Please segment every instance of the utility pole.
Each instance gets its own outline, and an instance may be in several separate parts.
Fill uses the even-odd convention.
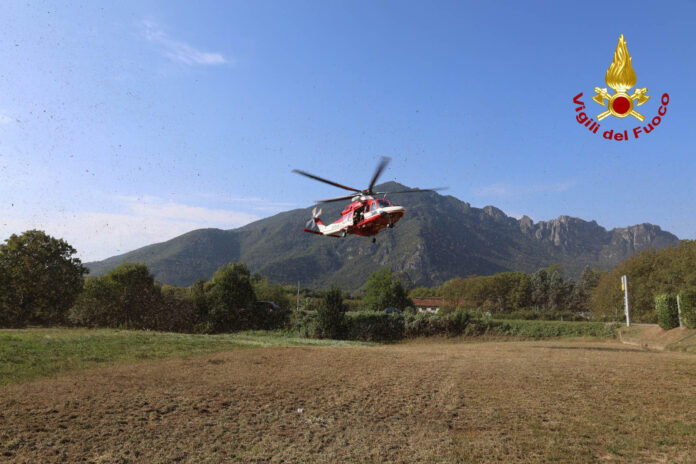
[[[622,289],[624,292],[624,302],[626,321],[626,326],[630,328],[630,317],[629,294],[629,280],[627,275],[623,275],[621,278]]]
[[[678,293],[676,299],[677,299],[678,317],[679,323],[679,327],[682,328],[684,327],[682,320],[681,311],[680,299],[680,295]]]

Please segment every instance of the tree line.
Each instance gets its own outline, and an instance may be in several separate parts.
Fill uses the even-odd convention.
[[[173,287],[157,283],[145,264],[126,263],[99,277],[85,278],[88,271],[75,256],[76,250],[63,240],[52,237],[41,231],[34,230],[18,235],[13,235],[0,246],[0,327],[20,327],[28,325],[71,325],[206,333],[250,329],[269,329],[283,324],[289,319],[289,301],[284,288],[257,274],[252,274],[243,263],[231,263],[220,268],[209,281],[202,280],[187,288]],[[286,311],[280,310],[258,301],[273,301]]]
[[[691,295],[696,289],[696,240],[683,240],[676,246],[670,246],[660,250],[648,250],[640,252],[625,260],[611,270],[603,271],[586,267],[578,281],[564,278],[560,268],[554,265],[531,274],[517,272],[507,272],[489,276],[477,276],[453,279],[436,288],[419,287],[412,289],[409,295],[413,298],[438,296],[445,299],[445,310],[452,310],[460,306],[486,310],[496,315],[510,319],[519,317],[556,319],[565,315],[578,314],[595,321],[618,321],[624,318],[624,298],[620,283],[622,274],[629,277],[629,292],[632,320],[636,322],[657,323],[660,312],[656,307],[656,298],[666,295],[674,297],[678,294]]]
[[[658,323],[658,314],[655,308],[655,300],[658,295],[667,294],[673,295],[696,289],[696,240],[683,240],[676,246],[672,246],[659,250],[647,250],[634,255],[602,275],[595,290],[591,293],[590,306],[593,316],[599,320],[613,320],[623,315],[623,293],[620,286],[620,277],[626,274],[629,278],[629,291],[632,319],[637,322]]]
[[[601,278],[602,272],[587,266],[578,281],[564,277],[559,266],[551,266],[530,274],[519,272],[504,272],[489,276],[475,276],[451,279],[438,288],[417,287],[408,294],[413,298],[426,297],[440,297],[444,299],[444,308],[446,312],[460,308],[475,309],[489,312],[498,316],[510,317],[517,316],[529,318],[566,319],[589,317],[590,313],[589,303],[591,294]]]
[[[70,325],[184,332],[211,333],[256,329],[270,329],[286,327],[290,323],[291,292],[295,289],[272,282],[260,275],[251,273],[244,263],[230,263],[219,268],[209,280],[201,280],[188,287],[175,287],[157,283],[145,264],[125,263],[99,277],[86,277],[88,271],[75,256],[76,250],[63,240],[54,238],[41,231],[34,230],[12,236],[0,248],[0,327],[22,327],[28,325]],[[386,269],[373,274],[366,285],[367,291],[358,304],[366,310],[380,311],[389,306],[404,308],[412,304],[402,283]],[[303,309],[321,313],[323,317],[332,312],[325,312],[327,302],[333,309],[338,298],[344,311],[349,307],[344,301],[346,296],[337,288],[327,291],[304,291]]]
[[[19,327],[29,325],[76,325],[209,333],[234,330],[271,328],[289,324],[294,287],[280,285],[250,271],[243,263],[231,263],[222,267],[208,281],[202,280],[186,288],[158,284],[144,264],[125,264],[99,277],[86,277],[88,271],[75,256],[76,250],[63,240],[51,237],[41,231],[34,230],[13,236],[0,245],[0,327]],[[350,296],[335,288],[328,291],[302,289],[301,311],[318,312],[329,306],[336,308],[337,292],[340,293],[343,312],[378,311],[391,307],[416,313],[411,298],[442,297],[444,301],[443,313],[463,309],[489,313],[496,317],[508,319],[592,319],[602,321],[618,320],[623,317],[622,294],[619,283],[621,274],[629,275],[633,319],[637,322],[657,322],[655,296],[696,289],[696,241],[683,241],[677,247],[641,252],[626,260],[610,271],[600,271],[587,267],[577,281],[564,277],[560,267],[552,266],[533,273],[513,272],[453,279],[436,288],[417,287],[408,292],[400,280],[387,269],[377,271],[369,277],[361,294]],[[258,301],[273,301],[285,311],[279,311]]]

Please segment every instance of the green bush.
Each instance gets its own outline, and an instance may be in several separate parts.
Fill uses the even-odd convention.
[[[548,321],[506,320],[494,321],[491,324],[491,332],[503,335],[509,335],[539,338],[573,336],[599,337],[614,338],[618,324],[608,324],[600,322],[582,322]]]
[[[399,314],[389,314],[381,312],[360,312],[346,314],[344,334],[343,338],[349,340],[374,341],[394,341],[402,339],[404,335],[404,317]]]
[[[487,322],[483,319],[475,318],[468,312],[462,309],[457,310],[444,314],[434,313],[420,313],[416,315],[406,315],[405,320],[405,333],[406,338],[437,336],[439,335],[451,337],[461,335],[477,335],[483,333],[487,330]]]
[[[322,303],[317,310],[317,319],[316,323],[317,335],[320,338],[338,339],[342,336],[344,331],[346,306],[343,301],[343,295],[339,287],[332,287],[326,294]]]
[[[69,314],[70,321],[75,324],[93,327],[103,327],[133,329],[150,329],[159,330],[158,322],[164,319],[161,314],[164,307],[160,289],[155,284],[154,279],[144,264],[136,264],[126,263],[99,277],[87,280],[83,290]]]
[[[567,311],[542,311],[537,308],[532,309],[523,309],[509,312],[493,313],[493,318],[505,320],[536,320],[559,321],[586,321],[587,319],[577,312]]]
[[[428,313],[421,313],[414,315],[405,315],[405,335],[408,338],[423,337],[438,335],[442,332],[440,320],[442,319],[440,315]]]
[[[292,312],[291,323],[291,328],[298,336],[306,338],[319,338],[317,326],[317,313],[308,311],[300,310]]]
[[[696,328],[696,290],[692,289],[682,291],[679,293],[682,322],[684,326],[691,329]]]
[[[658,324],[663,329],[668,330],[679,326],[679,321],[677,299],[674,295],[666,294],[660,294],[655,297],[655,308],[657,312]]]
[[[273,309],[263,305],[255,305],[251,308],[244,308],[239,310],[237,316],[235,323],[235,330],[272,330],[287,327],[290,319],[291,311],[287,309]]]
[[[229,263],[216,271],[209,282],[204,284],[205,306],[199,309],[204,313],[199,316],[203,321],[212,323],[215,332],[225,332],[239,330],[240,310],[252,308],[256,300],[250,272],[244,263]]]

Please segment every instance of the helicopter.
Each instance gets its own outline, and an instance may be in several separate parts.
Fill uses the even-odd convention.
[[[405,215],[405,207],[395,205],[385,198],[387,194],[415,193],[433,192],[445,189],[441,188],[396,191],[392,192],[374,192],[374,185],[390,161],[389,157],[382,157],[369,184],[368,188],[362,190],[343,185],[295,168],[293,172],[324,183],[353,192],[349,195],[318,201],[319,204],[350,200],[352,201],[341,211],[341,217],[332,223],[327,225],[321,219],[322,210],[315,207],[312,212],[312,217],[306,224],[302,231],[314,234],[339,238],[345,237],[349,234],[368,237],[373,237],[371,242],[375,243],[377,234],[387,228],[392,228]],[[382,199],[374,197],[382,194]]]

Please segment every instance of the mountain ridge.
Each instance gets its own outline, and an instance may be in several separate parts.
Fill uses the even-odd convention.
[[[516,270],[532,272],[552,264],[560,264],[569,276],[578,276],[586,265],[608,269],[635,253],[650,248],[660,249],[680,242],[677,237],[655,225],[647,223],[608,230],[597,223],[566,215],[551,220],[535,222],[526,216],[516,220],[493,205],[477,208],[452,196],[428,191],[417,195],[407,194],[386,195],[393,201],[406,207],[406,215],[393,229],[380,233],[375,244],[365,237],[349,236],[343,239],[315,236],[301,231],[311,212],[312,206],[279,213],[235,229],[197,229],[164,242],[153,244],[99,262],[85,263],[93,275],[99,275],[127,261],[145,262],[159,281],[175,285],[189,285],[197,280],[210,278],[217,268],[231,261],[244,261],[252,272],[258,272],[282,283],[295,284],[299,280],[303,286],[324,288],[336,284],[347,290],[355,290],[362,286],[371,272],[387,266],[409,285],[438,285],[451,278]],[[325,221],[339,217],[343,204],[323,204]],[[379,190],[401,190],[409,188],[395,182],[378,185]]]

